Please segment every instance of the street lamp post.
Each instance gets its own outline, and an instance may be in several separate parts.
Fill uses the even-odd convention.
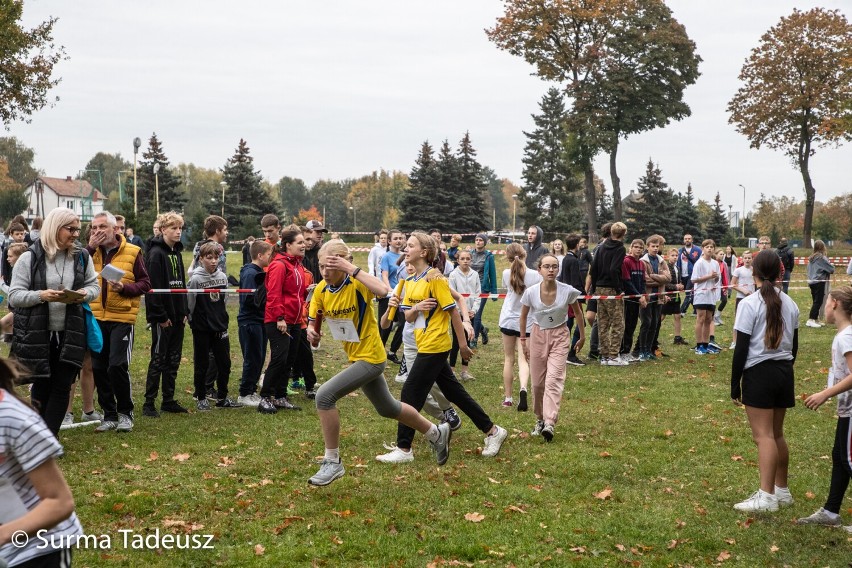
[[[83,178],[87,172],[97,172],[99,181],[99,190],[103,195],[103,185],[101,171],[97,169],[85,169],[79,171],[80,179],[81,216],[81,220],[85,221],[91,219],[92,213],[92,208],[91,204],[94,197],[93,195],[94,189],[90,192],[88,200],[89,202],[88,213],[88,217],[87,219],[85,203],[86,199],[83,193]]]
[[[353,231],[357,231],[357,210],[355,206],[350,206],[349,209],[353,211]]]
[[[159,194],[158,177],[158,173],[160,169],[160,163],[156,161],[153,167],[153,171],[155,176],[155,191],[156,213],[158,217],[160,214]]]
[[[133,186],[134,208],[134,217],[138,216],[138,205],[137,182],[137,157],[138,151],[141,145],[141,140],[139,137],[135,137],[133,141],[134,167],[133,165]]]
[[[742,222],[742,229],[741,238],[745,238],[745,226],[746,210],[745,212],[746,204],[746,189],[744,185],[738,183],[739,187],[743,187],[743,206],[742,213],[743,217]]]
[[[221,181],[220,184],[222,189],[221,208],[221,214],[222,218],[224,218],[225,196],[225,190],[227,186],[227,184],[225,181]]]
[[[119,202],[123,204],[124,198],[122,183],[121,174],[135,173],[129,170],[122,170],[118,172],[119,197]]]
[[[516,194],[512,194],[513,204],[513,213],[512,236],[512,240],[514,243],[516,228],[516,207],[518,195]]]

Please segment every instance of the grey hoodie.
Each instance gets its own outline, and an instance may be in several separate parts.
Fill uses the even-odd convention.
[[[525,263],[527,268],[538,270],[538,259],[546,253],[548,252],[546,247],[542,243],[544,234],[542,228],[538,226],[534,226],[537,232],[537,236],[533,243],[528,242],[523,246],[527,254]]]

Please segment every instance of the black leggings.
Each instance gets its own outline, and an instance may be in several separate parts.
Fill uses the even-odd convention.
[[[288,370],[293,367],[298,353],[300,326],[296,324],[287,324],[286,334],[278,330],[276,323],[270,322],[264,324],[270,347],[270,362],[265,373],[263,385],[260,393],[260,397],[274,397],[278,398],[286,396],[288,374]]]
[[[829,493],[824,508],[832,513],[839,514],[842,502],[849,483],[852,472],[852,464],[850,464],[850,417],[840,417],[838,421],[834,445],[832,453],[832,472]]]
[[[37,377],[32,384],[31,397],[31,402],[53,434],[57,435],[65,416],[70,398],[70,388],[81,369],[59,359],[64,339],[64,332],[50,332],[49,359],[50,375],[46,377]]]
[[[455,367],[457,362],[460,348],[456,335],[453,332],[452,337],[453,340],[452,347],[449,358],[449,363],[451,367]],[[462,359],[462,365],[467,366],[469,361]]]
[[[484,433],[488,433],[493,426],[493,422],[480,406],[468,393],[452,372],[447,360],[448,352],[438,353],[419,353],[410,369],[402,390],[400,400],[414,407],[419,412],[423,408],[428,394],[432,387],[436,383],[447,399],[472,420],[476,427]],[[398,426],[397,447],[410,450],[415,431],[400,422]]]
[[[809,284],[809,286],[812,298],[812,305],[809,314],[809,319],[813,320],[817,320],[819,316],[819,312],[825,297],[825,282],[817,282],[819,283]]]

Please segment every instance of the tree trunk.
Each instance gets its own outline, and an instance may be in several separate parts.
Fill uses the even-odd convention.
[[[616,137],[614,145],[609,153],[610,163],[610,172],[613,195],[613,212],[615,221],[622,221],[622,205],[620,187],[620,179],[618,176],[617,171],[616,160],[618,148],[618,138]]]
[[[585,163],[584,172],[584,185],[585,201],[586,217],[588,228],[588,239],[591,247],[599,241],[596,211],[596,206],[597,202],[594,184],[594,170],[590,160]]]
[[[812,229],[815,198],[815,189],[813,185],[809,171],[809,156],[805,153],[803,159],[799,160],[799,167],[804,181],[806,197],[805,202],[804,222],[803,231],[803,247],[808,248],[812,247]]]

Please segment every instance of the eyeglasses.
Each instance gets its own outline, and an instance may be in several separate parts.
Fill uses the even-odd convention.
[[[78,227],[64,226],[63,228],[73,235],[76,234],[80,234],[82,228]]]
[[[553,265],[549,265],[543,264],[542,266],[541,264],[541,269],[546,270],[556,270],[560,269],[558,264]]]

